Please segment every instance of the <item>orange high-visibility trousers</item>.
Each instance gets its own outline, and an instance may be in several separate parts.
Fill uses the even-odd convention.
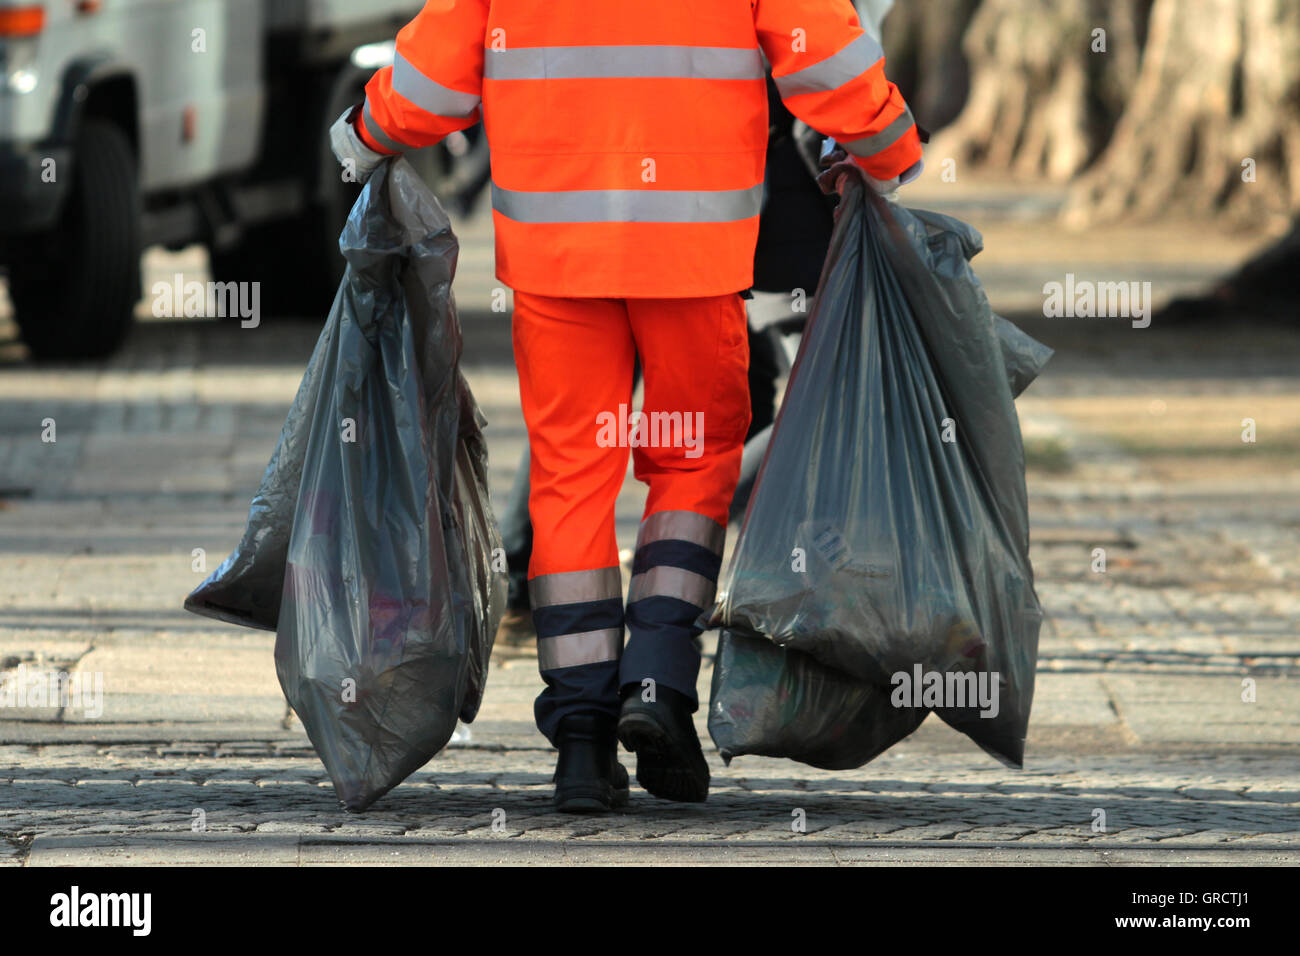
[[[538,724],[548,738],[566,713],[595,710],[618,714],[620,688],[655,680],[694,700],[700,650],[693,620],[712,603],[722,553],[728,509],[738,479],[744,439],[750,420],[746,315],[740,295],[664,299],[560,298],[515,292],[513,335],[522,406],[530,441],[530,513],[534,528],[529,584],[539,642],[539,665],[548,686],[536,704]],[[649,485],[625,613],[615,529],[615,506],[631,453],[636,477]],[[639,355],[645,381],[640,413],[632,407],[634,363]],[[622,644],[625,622],[630,632],[626,650]]]

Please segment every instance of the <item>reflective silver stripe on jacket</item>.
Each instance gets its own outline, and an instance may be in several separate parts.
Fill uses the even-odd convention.
[[[411,147],[391,139],[383,130],[375,120],[371,113],[369,100],[367,99],[364,104],[362,118],[368,132],[378,143],[395,152],[400,152],[410,149]]]
[[[701,609],[711,606],[716,592],[716,583],[708,578],[694,572],[677,567],[662,565],[633,576],[629,589],[628,604],[650,596],[664,596],[678,599]]]
[[[738,221],[758,216],[761,208],[763,184],[736,190],[671,190],[649,189],[574,190],[542,192],[529,192],[504,189],[494,182],[492,186],[493,208],[509,219],[523,223],[650,222],[659,223],[710,223]]]
[[[807,67],[773,79],[782,98],[809,93],[835,90],[860,76],[883,57],[884,53],[879,43],[865,32],[831,56]]]
[[[760,80],[765,76],[759,48],[744,48],[660,45],[522,47],[499,50],[485,49],[484,78],[490,80],[574,79],[599,78],[687,78],[717,80]]]
[[[538,639],[539,670],[546,671],[582,665],[618,660],[621,656],[623,641],[622,628],[607,628],[598,630]]]
[[[480,99],[478,95],[451,89],[440,84],[425,75],[399,53],[395,57],[392,74],[392,85],[395,92],[413,104],[428,112],[436,115],[455,118],[468,116],[479,105]]]
[[[854,140],[840,143],[848,152],[861,157],[869,157],[893,145],[915,124],[909,109],[905,109],[903,113],[879,132]]]
[[[637,537],[637,549],[653,541],[669,539],[687,541],[704,547],[718,555],[723,554],[726,530],[724,526],[704,515],[694,512],[682,510],[667,510],[653,513],[641,523]]]
[[[558,573],[534,577],[529,582],[530,598],[533,608],[587,602],[621,597],[622,585],[621,571],[617,566],[594,570]]]

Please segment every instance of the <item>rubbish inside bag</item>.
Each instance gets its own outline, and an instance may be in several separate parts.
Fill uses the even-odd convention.
[[[505,605],[506,576],[492,567],[502,541],[488,499],[484,420],[458,367],[462,342],[452,291],[458,245],[445,212],[405,159],[381,165],[362,192],[339,239],[347,270],[257,493],[239,546],[185,601],[186,609],[227,622],[276,630],[275,661],[281,685],[333,780],[339,800],[348,810],[361,811],[436,755],[455,733],[458,720],[473,721],[484,693],[493,638]]]
[[[721,628],[709,720],[710,731],[726,759],[745,752],[789,757],[825,767],[857,767],[915,729],[931,710],[1001,761],[1021,766],[1032,696],[1041,613],[1028,556],[1028,521],[1023,449],[1013,399],[1038,373],[1052,351],[993,313],[968,261],[982,247],[978,232],[953,218],[891,205],[855,180],[846,190],[813,310],[727,572],[707,624]]]
[[[790,758],[824,769],[837,770],[859,767],[914,731],[928,714],[924,709],[892,707],[890,688],[882,688],[819,663],[812,655],[778,646],[768,640],[725,629],[720,633],[710,703],[709,732],[726,761],[741,753]]]

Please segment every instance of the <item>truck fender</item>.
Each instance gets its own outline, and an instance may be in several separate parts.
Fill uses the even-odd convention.
[[[64,71],[53,124],[51,130],[51,139],[59,144],[70,145],[74,142],[77,128],[92,87],[111,79],[127,78],[133,86],[137,86],[135,72],[130,65],[115,59],[109,52],[86,54],[73,61]],[[132,117],[130,126],[123,130],[133,143],[137,143],[136,117]]]

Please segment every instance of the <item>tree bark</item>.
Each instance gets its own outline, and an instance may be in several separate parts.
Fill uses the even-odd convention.
[[[1149,218],[1174,212],[1184,215],[1224,217],[1257,227],[1284,228],[1300,210],[1300,4],[1293,0],[1156,0],[1151,12],[1148,41],[1130,101],[1104,153],[1071,191],[1064,214],[1067,224],[1078,226],[1126,217]]]
[[[954,124],[935,139],[929,154],[939,159],[953,158],[959,167],[974,167],[1006,176],[1018,175],[1064,182],[1086,167],[1107,143],[1137,75],[1150,0],[982,0],[966,30],[963,45],[971,73],[969,98]],[[1095,50],[1097,29],[1104,30],[1104,52]]]

